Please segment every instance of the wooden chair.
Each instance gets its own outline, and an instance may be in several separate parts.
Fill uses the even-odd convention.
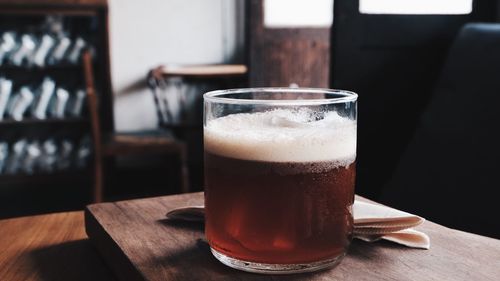
[[[182,66],[162,65],[150,70],[147,77],[148,84],[153,95],[159,122],[159,127],[171,133],[186,144],[187,150],[187,158],[190,177],[191,191],[201,190],[203,183],[203,132],[202,119],[203,105],[202,94],[209,90],[243,87],[247,85],[247,67],[243,65],[187,65]],[[172,110],[172,105],[177,103],[179,111]]]
[[[182,80],[178,82],[193,83],[207,82],[212,83],[219,89],[243,85],[247,72],[247,66],[238,64],[230,65],[205,65],[183,66],[171,66],[161,65],[151,70],[147,75],[148,85],[152,91],[159,121],[161,127],[172,130],[177,134],[181,134],[186,130],[197,126],[197,124],[186,122],[185,117],[179,122],[172,122],[170,113],[164,102],[165,99],[160,92],[167,83],[167,79],[176,77]]]
[[[189,192],[189,177],[187,165],[187,156],[185,144],[171,135],[153,135],[141,136],[126,134],[111,134],[103,135],[101,134],[97,95],[95,90],[91,56],[89,52],[85,52],[83,56],[84,75],[86,86],[87,98],[91,124],[92,136],[94,148],[94,202],[103,202],[104,185],[103,185],[105,174],[104,158],[127,155],[160,154],[177,154],[180,160],[181,180],[181,192]]]

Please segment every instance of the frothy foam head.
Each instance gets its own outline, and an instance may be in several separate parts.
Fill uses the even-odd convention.
[[[271,162],[317,162],[334,161],[341,165],[348,165],[354,161],[356,153],[356,122],[340,116],[335,112],[329,112],[320,117],[314,114],[309,110],[291,110],[277,109],[265,112],[234,114],[208,121],[204,129],[204,145],[207,152],[218,155],[238,159]]]

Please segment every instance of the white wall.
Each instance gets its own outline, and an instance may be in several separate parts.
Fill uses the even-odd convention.
[[[147,129],[157,127],[157,120],[152,96],[148,89],[144,87],[144,79],[148,70],[160,64],[171,63],[185,64],[222,63],[232,59],[237,49],[242,47],[242,39],[240,26],[242,21],[239,17],[243,13],[235,11],[242,8],[242,0],[110,0],[110,37],[112,81],[114,92],[114,112],[116,129],[120,131]],[[237,5],[235,1],[241,2]]]

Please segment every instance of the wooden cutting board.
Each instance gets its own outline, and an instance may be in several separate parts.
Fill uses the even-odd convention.
[[[181,195],[90,205],[85,212],[86,233],[119,280],[146,280],[150,281],[157,280],[498,280],[500,273],[500,240],[480,236],[450,229],[427,221],[418,229],[427,233],[431,239],[431,250],[411,249],[386,242],[368,243],[355,240],[346,258],[336,268],[316,273],[281,276],[260,275],[238,271],[227,267],[216,260],[211,254],[203,232],[203,226],[198,223],[174,222],[165,219],[165,215],[168,211],[181,206],[203,204],[203,193],[195,193]]]

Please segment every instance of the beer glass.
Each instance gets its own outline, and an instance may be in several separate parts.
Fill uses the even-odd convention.
[[[231,267],[250,272],[278,274],[314,271],[336,265],[344,256],[352,238],[353,224],[352,206],[354,201],[357,113],[357,95],[351,92],[338,90],[303,88],[254,88],[212,91],[204,94],[204,130],[205,198],[206,218],[205,233],[213,254],[221,262]]]

